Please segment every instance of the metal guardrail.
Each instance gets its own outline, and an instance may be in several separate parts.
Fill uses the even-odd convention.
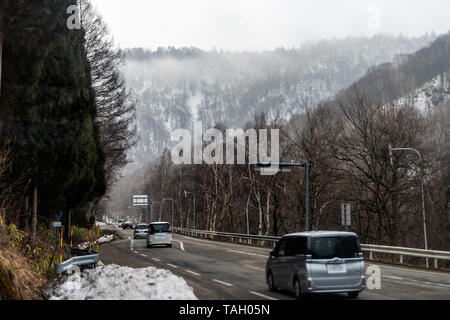
[[[61,263],[56,263],[55,265],[56,273],[59,274],[72,270],[74,266],[78,266],[77,267],[85,265],[90,266],[91,268],[95,267],[99,260],[99,254],[88,254],[90,255],[86,255],[74,257]]]
[[[438,269],[438,260],[445,260],[450,261],[450,252],[444,251],[428,250],[413,248],[399,247],[365,244],[361,244],[361,251],[369,253],[369,259],[373,261],[373,253],[378,253],[398,255],[400,256],[399,263],[403,264],[404,256],[417,257],[427,259],[434,259],[434,267]],[[181,234],[195,237],[197,236],[214,239],[218,237],[229,238],[232,240],[237,239],[241,244],[245,238],[247,244],[252,244],[252,241],[262,241],[272,243],[272,248],[282,237],[252,235],[233,233],[210,231],[188,229],[184,229],[173,227],[173,231]]]

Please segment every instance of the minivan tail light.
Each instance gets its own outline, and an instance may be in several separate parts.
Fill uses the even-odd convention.
[[[308,281],[308,289],[311,289],[311,281]]]

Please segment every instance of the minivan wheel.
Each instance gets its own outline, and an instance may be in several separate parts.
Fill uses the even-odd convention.
[[[297,299],[301,298],[302,294],[302,292],[300,282],[298,279],[299,278],[295,278],[294,283],[294,295],[296,299]]]
[[[267,279],[268,281],[269,290],[273,292],[274,291],[276,291],[276,289],[274,285],[274,281],[273,276],[271,271],[269,271]]]
[[[349,297],[353,299],[357,298],[360,292],[358,291],[351,291],[353,292],[349,292],[347,293]]]

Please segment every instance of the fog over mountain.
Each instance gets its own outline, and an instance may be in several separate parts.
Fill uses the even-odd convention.
[[[264,112],[271,118],[278,116],[287,121],[292,115],[301,112],[305,104],[313,105],[323,100],[332,98],[340,91],[346,88],[363,76],[374,66],[401,59],[401,55],[410,54],[428,45],[437,37],[433,34],[428,34],[421,37],[411,38],[399,36],[379,35],[371,37],[362,37],[328,40],[305,44],[298,48],[258,52],[244,52],[204,51],[194,48],[160,48],[154,51],[137,48],[124,50],[125,64],[122,69],[128,86],[137,100],[137,122],[139,141],[129,156],[137,164],[147,162],[171,145],[170,135],[172,131],[181,128],[192,128],[194,120],[202,121],[205,128],[221,123],[231,127],[241,127],[257,113]]]

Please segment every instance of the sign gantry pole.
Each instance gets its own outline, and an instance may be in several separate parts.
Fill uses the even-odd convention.
[[[282,173],[289,172],[291,167],[301,167],[305,168],[305,231],[308,232],[309,230],[309,225],[310,221],[309,216],[309,169],[313,164],[312,160],[300,163],[293,162],[267,163],[256,163],[257,168],[256,169],[262,173],[271,174],[282,172]]]

